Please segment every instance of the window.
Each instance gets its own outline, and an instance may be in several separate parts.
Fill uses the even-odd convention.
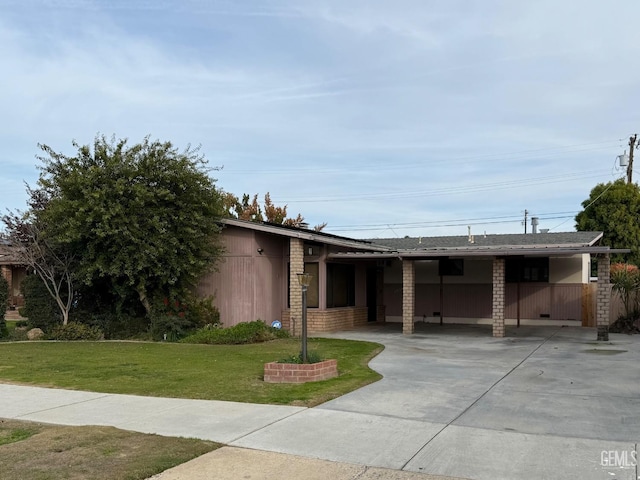
[[[327,308],[331,308],[351,306],[355,306],[355,266],[346,264],[327,263]]]
[[[310,284],[307,288],[307,307],[312,308],[319,308],[319,264],[316,262],[305,262],[304,267],[304,272],[312,275]],[[291,284],[290,265],[288,262],[287,267],[287,291],[291,292]],[[287,307],[290,308],[290,296],[287,294]],[[299,279],[295,278],[296,286]]]
[[[319,308],[319,263],[315,263],[305,262],[304,267],[304,272],[312,275],[311,279],[310,284],[307,289],[307,307],[314,308]]]
[[[527,282],[533,282],[548,283],[549,279],[549,257],[534,257],[530,258],[506,258],[506,268],[505,277],[507,283]]]

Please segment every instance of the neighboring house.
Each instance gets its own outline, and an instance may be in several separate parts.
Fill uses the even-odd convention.
[[[20,287],[22,281],[26,275],[26,267],[20,263],[19,257],[16,253],[16,248],[9,241],[2,239],[0,242],[0,269],[2,274],[6,279],[9,285],[9,304],[11,308],[16,308],[24,305],[24,301]]]
[[[609,255],[618,251],[598,244],[603,235],[598,232],[541,233],[524,235],[496,235],[358,240],[309,230],[270,224],[224,219],[222,235],[226,250],[217,271],[205,276],[197,290],[201,295],[214,295],[224,326],[259,319],[269,323],[277,319],[294,334],[299,334],[302,314],[301,290],[296,275],[305,272],[313,274],[307,298],[309,332],[335,331],[371,322],[402,321],[404,333],[413,333],[415,321],[493,324],[493,336],[504,336],[505,324],[546,324],[550,323],[596,325],[603,331],[608,330],[610,296],[609,273]],[[599,282],[596,287],[589,285],[590,258],[598,258]]]

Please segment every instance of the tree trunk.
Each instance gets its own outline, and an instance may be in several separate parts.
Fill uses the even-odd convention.
[[[147,317],[150,317],[152,312],[152,308],[148,298],[147,295],[146,291],[143,286],[139,286],[137,289],[138,295],[139,293],[139,298],[145,310]]]

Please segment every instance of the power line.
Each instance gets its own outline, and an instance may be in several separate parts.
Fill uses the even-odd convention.
[[[512,162],[516,160],[525,160],[529,159],[551,157],[551,156],[602,150],[607,150],[614,146],[619,146],[619,140],[586,144],[581,144],[513,152],[468,156],[435,160],[431,160],[431,164],[444,163],[448,164],[465,163],[471,163],[475,161],[505,161]],[[245,174],[276,175],[288,174],[286,175],[321,174],[344,173],[344,168],[340,167],[330,168],[321,168],[309,167],[291,168],[287,167],[277,168],[270,167],[263,170],[253,167],[249,169],[222,169],[220,175],[234,175]],[[404,164],[396,162],[378,165],[364,164],[352,168],[365,168],[369,171],[379,171],[403,169],[424,166],[424,159],[421,163],[413,162]],[[588,146],[603,145],[597,148],[575,149],[577,147]],[[336,157],[332,154],[322,155],[323,161],[330,157]],[[264,156],[257,155],[256,159],[264,160]],[[563,151],[571,148],[575,150]],[[397,149],[402,147],[393,147]],[[541,153],[546,151],[549,153]]]
[[[381,223],[377,224],[343,225],[330,226],[330,231],[358,231],[377,230],[383,227],[394,227],[406,229],[429,228],[435,228],[472,225],[497,224],[504,224],[522,222],[522,216],[519,214],[515,215],[468,218],[418,222]],[[568,218],[574,218],[578,211],[567,211],[563,212],[554,212],[535,214],[541,220],[548,220]]]
[[[414,222],[407,222],[364,224],[334,225],[331,227],[336,228],[365,227],[376,227],[391,226],[395,227],[422,226],[438,226],[438,224],[457,222],[473,222],[499,220],[506,220],[506,224],[515,221],[521,221],[521,215],[517,214],[515,215],[507,215],[484,217],[462,218],[455,219],[437,220]],[[541,219],[558,218],[565,218],[563,217],[557,217],[564,215],[574,215],[578,213],[578,211],[564,211],[562,212],[556,212],[540,213],[536,215]]]
[[[464,185],[452,187],[409,192],[405,191],[399,192],[384,192],[365,194],[341,195],[323,197],[279,199],[276,200],[280,203],[324,203],[383,198],[387,199],[396,198],[426,197],[433,196],[440,196],[464,193],[474,193],[483,191],[526,186],[566,182],[571,179],[581,179],[602,177],[604,173],[600,170],[594,170],[577,173],[531,178],[523,180],[514,180],[472,185]]]
[[[513,223],[521,223],[521,216],[512,220],[483,221],[473,222],[449,223],[445,223],[437,225],[416,225],[403,227],[403,229],[434,228],[455,227],[461,226],[478,225],[506,224]],[[365,231],[378,230],[384,227],[389,227],[389,224],[381,224],[376,228],[369,227],[365,228],[356,227],[350,228],[328,228],[327,231],[336,232],[359,231]],[[570,219],[575,217],[575,215],[547,217],[543,220],[560,219],[565,218]]]

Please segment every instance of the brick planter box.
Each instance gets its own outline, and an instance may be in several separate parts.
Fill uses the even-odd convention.
[[[268,383],[304,383],[329,379],[338,376],[337,365],[337,360],[333,359],[311,364],[299,364],[271,362],[264,365],[264,381]]]

